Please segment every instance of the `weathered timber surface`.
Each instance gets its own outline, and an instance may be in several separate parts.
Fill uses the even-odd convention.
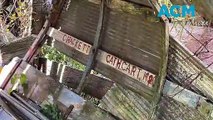
[[[119,85],[114,85],[107,93],[103,98],[100,103],[99,106],[107,111],[111,112],[113,114],[123,120],[148,120],[149,113],[151,112],[151,104],[146,100],[138,94],[131,91]]]
[[[107,93],[103,98],[100,103],[99,106],[107,111],[111,112],[113,115],[117,116],[123,120],[149,120],[149,113],[151,112],[151,108],[152,108],[151,104],[142,97],[139,95],[127,89],[126,89],[119,85],[114,85]],[[191,107],[186,102],[181,99],[181,96],[185,95],[185,93],[187,93],[186,100],[187,98],[191,104],[193,101],[197,101],[192,97],[196,96],[200,96],[192,92],[187,90],[183,90],[188,92],[185,92],[180,93],[175,97],[177,98],[172,98],[171,94],[168,94],[167,92],[168,85],[165,86],[167,86],[164,93],[159,103],[157,111],[155,115],[155,120],[206,120],[211,115],[212,111],[212,105],[206,102],[202,103],[195,108]],[[179,89],[175,89],[175,94],[178,90],[183,88],[177,88]],[[172,89],[169,93],[174,92]]]
[[[179,86],[178,85],[171,82],[167,80],[165,83],[164,87],[163,92],[165,95],[169,96],[175,100],[195,109],[197,106],[198,108],[198,105],[200,101],[201,100],[203,99],[202,96],[199,95],[190,91],[191,90],[184,89],[183,87]]]
[[[206,117],[200,113],[197,109],[191,108],[179,102],[178,102],[171,98],[167,96],[162,96],[161,100],[159,104],[159,108],[157,113],[156,116],[157,114],[156,120],[207,120],[207,117]]]
[[[174,39],[178,41],[192,53],[195,57],[199,59],[204,66],[212,72],[213,72],[213,65],[211,65],[213,62],[212,56],[213,54],[211,51],[213,51],[213,39],[212,41],[213,35],[213,27],[201,26],[195,26],[185,25],[183,30],[182,26],[183,25],[178,25],[177,24],[176,29],[172,29],[172,24],[170,27],[170,34]],[[183,31],[183,32],[181,39],[180,36],[178,34],[182,29]],[[189,33],[188,31],[190,31],[190,35]],[[201,36],[202,34],[202,38]]]
[[[48,6],[45,7],[46,4],[47,6],[47,1],[41,0],[35,0],[37,1],[33,1],[33,11],[32,15],[33,19],[32,24],[32,33],[34,34],[38,34],[40,30],[41,30],[43,25],[45,22],[48,11]]]
[[[76,93],[72,92],[68,89],[66,88],[62,88],[60,93],[58,97],[58,101],[63,104],[67,107],[71,105],[75,106],[74,107],[74,109],[71,113],[68,118],[76,120],[118,120],[111,114],[101,109],[97,106],[90,102],[85,101],[82,97],[78,96]]]
[[[148,0],[124,0],[131,3],[136,3],[137,4],[146,6],[151,7],[151,5]]]
[[[98,54],[96,59],[95,70],[110,78],[116,82],[125,86],[135,91],[140,93],[148,98],[152,97],[152,93],[153,91],[148,90],[153,87],[154,82],[153,75],[150,73],[144,70],[143,69],[129,63],[118,58],[117,57],[105,52],[99,49]],[[71,38],[75,41],[70,43],[76,43],[74,44],[68,44],[66,45],[63,43],[65,46],[60,46],[61,43],[55,44],[54,46],[60,51],[72,57],[74,53],[74,55],[78,56],[73,58],[80,58],[76,60],[78,60],[84,64],[86,64],[87,59],[81,59],[89,56],[84,54],[88,54],[88,50],[80,49],[75,44],[81,43],[82,44],[87,45],[89,44],[82,42],[84,41],[79,40],[59,31],[52,29],[48,32],[52,34],[48,34],[59,41],[64,36],[68,37],[66,38]],[[129,70],[129,72],[126,71],[120,68],[123,66],[124,68],[124,64]],[[151,84],[147,81],[151,78],[152,78]],[[69,49],[73,49],[69,51],[66,50]],[[134,67],[134,72],[131,72],[133,69]],[[96,66],[98,65],[103,65],[101,66]],[[70,46],[72,47],[68,47],[68,45]],[[121,62],[123,63],[121,66]],[[151,76],[153,77],[148,77]]]
[[[167,61],[164,61],[163,57],[166,53],[165,49],[166,47],[166,29],[164,23],[156,20],[156,16],[152,15],[152,10],[148,8],[141,8],[143,12],[138,14],[123,11],[119,8],[114,8],[115,5],[108,5],[105,16],[104,27],[104,31],[102,35],[101,34],[102,42],[101,49],[96,59],[95,69],[102,74],[122,85],[127,87],[149,98],[153,97],[154,92],[157,88],[158,90],[159,82],[163,80],[158,75],[159,73],[163,73],[166,71],[162,71],[162,64]],[[59,38],[66,38],[66,40],[76,39],[77,38],[91,45],[93,43],[97,26],[99,14],[99,5],[86,0],[80,1],[74,0],[70,6],[69,11],[62,13],[57,26],[61,27],[61,31],[75,37],[62,36]],[[73,48],[60,41],[55,41],[54,47],[55,47],[60,51],[79,61],[84,64],[86,64],[88,57],[88,52],[79,51],[79,49]],[[136,80],[137,76],[134,72],[135,70],[138,67],[141,68],[155,75],[156,80],[151,84],[147,81]],[[130,71],[128,76],[128,73],[120,68],[120,70],[116,70],[116,66],[115,63],[120,63],[117,61],[121,61],[127,65],[126,62],[137,67],[132,69],[133,72]],[[101,53],[104,52],[113,56],[110,64],[102,61],[107,59],[102,56],[104,56],[112,57]],[[146,17],[149,15],[151,17]],[[80,44],[78,41],[78,45]],[[113,64],[113,60],[115,61]]]
[[[182,87],[178,85],[167,80],[164,86],[163,92],[164,96],[165,97],[169,97],[169,98],[174,100],[183,104],[187,107],[195,112],[197,112],[197,115],[193,115],[196,116],[205,116],[205,118],[213,119],[212,112],[213,114],[213,104],[208,102],[204,97],[189,90],[185,89]],[[184,119],[186,119],[185,116],[189,116],[191,116],[188,118],[192,119],[194,117],[187,114],[187,115],[185,113],[181,116],[184,116]],[[160,108],[159,111],[160,112],[162,112]],[[200,117],[196,118],[198,119]],[[160,104],[162,104],[161,102]],[[180,114],[179,112],[178,114]]]
[[[164,23],[150,20],[146,13],[150,13],[148,14],[155,19],[155,16],[151,14],[152,9],[146,8],[140,8],[145,11],[138,14],[134,15],[134,13],[130,13],[122,11],[118,8],[114,9],[109,7],[108,8],[105,14],[104,30],[102,36],[102,43],[101,48],[106,51],[115,55],[123,59],[128,60],[139,66],[140,66],[149,71],[155,73],[155,74],[159,72],[159,64],[162,53],[162,42],[165,38],[165,28]],[[92,44],[94,40],[96,30],[99,16],[99,5],[93,3],[86,0],[81,1],[73,0],[71,5],[69,11],[65,12],[62,12],[61,16],[58,22],[58,27],[61,27],[61,31],[76,37],[79,39],[83,40],[88,43]],[[143,62],[143,64],[140,63]]]
[[[1,52],[3,53],[2,55],[3,63],[6,64],[13,58],[17,56],[19,57],[23,57],[24,56],[31,45],[36,37],[37,36],[32,35],[32,36],[27,37],[20,39],[19,39],[15,41],[10,43],[11,44],[6,45],[1,48]]]
[[[75,120],[121,120],[119,119],[115,116],[114,116],[111,114],[103,110],[97,106],[89,102],[86,102],[84,106],[83,107],[82,112],[81,110],[80,114],[76,114],[72,115],[74,117],[71,117]]]
[[[102,120],[115,120],[115,117],[109,113],[88,102],[85,103],[85,100],[73,92],[59,84],[59,82],[47,76],[36,69],[32,66],[23,61],[17,70],[15,74],[19,74],[23,73],[25,74],[27,78],[28,89],[29,90],[25,91],[25,95],[32,100],[40,105],[45,103],[45,102],[49,101],[49,97],[52,96],[53,98],[53,102],[58,105],[60,105],[60,108],[65,111],[71,105],[75,106],[69,117],[70,117],[76,120],[95,120],[93,119]],[[4,67],[2,72],[0,75],[1,79],[5,74],[9,74],[10,70],[8,69],[10,68],[19,60],[21,60],[19,58],[15,58],[9,64]],[[5,90],[9,90],[10,86],[11,87],[10,81]],[[18,87],[18,91],[22,94],[22,91],[20,87]]]
[[[213,1],[211,0],[193,0],[192,2],[190,0],[185,0],[187,1],[184,0],[171,0],[173,4],[175,4],[182,5],[187,4],[186,1],[188,2],[189,4],[190,2],[192,3],[191,4],[195,5],[195,8],[198,13],[203,17],[204,17],[210,20],[213,20],[213,6],[212,8],[213,4]]]
[[[25,95],[33,100],[38,103],[42,103],[47,98],[49,94],[54,94],[54,93],[56,89],[59,85],[56,81],[42,73],[38,70],[34,68],[34,67],[23,61],[22,61],[20,65],[17,69],[13,75],[13,76],[16,74],[16,75],[25,74],[27,78],[27,83],[28,89],[25,91],[21,90],[19,86],[14,87],[19,89],[17,90],[21,93],[25,93]],[[18,63],[21,59],[17,57],[15,58],[13,58],[11,62],[3,67],[3,69],[0,75],[1,81],[1,85],[3,81],[8,74],[11,74],[11,69],[16,65],[17,61]],[[6,91],[10,91],[9,90],[12,86],[11,82],[9,82],[6,86]]]
[[[88,79],[85,84],[85,89],[84,87],[83,92],[91,96],[95,97],[99,99],[101,99],[111,87],[112,86],[114,82],[108,80],[103,78],[101,78],[97,76],[90,74],[87,79]],[[65,85],[74,89],[76,89],[80,82],[81,77],[83,73],[83,72],[78,70],[67,67],[65,67],[64,72],[61,73],[58,77],[58,78],[62,79],[62,81]],[[62,78],[60,77],[61,75],[62,77]]]
[[[168,69],[167,76],[170,80],[178,82],[179,84],[186,85],[187,89],[192,89],[198,93],[202,95],[207,97],[209,100],[213,101],[213,90],[212,92],[213,86],[213,74],[203,65],[201,61],[192,54],[189,50],[172,38],[170,37],[169,59],[168,64]],[[192,84],[191,85],[188,83],[192,82]]]

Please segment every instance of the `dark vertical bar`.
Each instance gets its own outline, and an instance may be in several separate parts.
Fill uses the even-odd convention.
[[[83,90],[85,83],[85,82],[87,78],[88,74],[90,74],[91,71],[93,67],[95,58],[98,52],[98,48],[99,48],[101,42],[100,42],[102,30],[103,28],[104,17],[105,5],[105,0],[102,0],[101,3],[99,18],[96,34],[94,43],[92,48],[90,52],[89,59],[86,66],[86,70],[84,72],[80,81],[80,83],[77,89],[76,88],[76,93],[79,93],[77,94],[81,93],[82,89]]]

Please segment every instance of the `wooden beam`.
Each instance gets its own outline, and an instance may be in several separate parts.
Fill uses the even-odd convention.
[[[201,92],[204,96],[205,96],[211,101],[213,101],[213,90],[212,92],[213,86],[213,73],[207,68],[205,66],[202,62],[202,61],[195,57],[193,53],[191,52],[184,46],[178,41],[171,37],[170,38],[169,58],[168,67],[167,78],[168,78],[177,82],[182,85],[186,85],[187,84],[186,88],[189,89],[191,89],[199,93]],[[193,80],[192,84],[190,86],[189,83]],[[197,77],[195,77],[199,74],[201,74]]]
[[[95,59],[97,55],[99,47],[100,47],[101,41],[101,36],[103,28],[104,17],[105,9],[105,0],[101,0],[101,4],[100,11],[99,19],[97,28],[94,42],[91,51],[90,49],[90,53],[88,61],[86,65],[86,68],[84,72],[80,81],[79,85],[76,90],[77,93],[81,93],[81,92],[84,88],[85,83],[87,79],[87,75],[90,74],[90,73],[94,66]]]
[[[43,45],[48,36],[46,36],[46,34],[50,26],[50,24],[49,20],[46,20],[41,30],[33,43],[30,48],[25,55],[23,59],[25,61],[29,63],[35,56],[40,46],[41,47]]]
[[[53,26],[53,28],[56,24],[57,23],[62,11],[63,11],[63,7],[65,6],[66,0],[54,0],[53,3],[53,7],[50,18],[51,20],[51,26]]]

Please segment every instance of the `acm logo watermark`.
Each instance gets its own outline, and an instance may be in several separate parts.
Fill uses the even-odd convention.
[[[158,14],[158,17],[167,16],[165,17],[173,19],[173,22],[177,22],[179,18],[185,19],[187,25],[200,26],[206,27],[211,25],[211,21],[202,20],[198,19],[203,17],[197,16],[196,15],[196,10],[194,5],[182,5],[184,6],[177,5],[173,5],[169,7],[167,7],[167,6],[163,4],[161,7],[161,8]]]
[[[166,5],[162,5],[160,10],[158,14],[158,17],[160,17],[164,15],[169,18],[175,17],[174,18],[182,17],[186,17],[190,15],[191,17],[195,17],[195,6],[193,5],[187,6],[189,5],[182,5],[184,6],[176,5],[172,5],[169,9]]]

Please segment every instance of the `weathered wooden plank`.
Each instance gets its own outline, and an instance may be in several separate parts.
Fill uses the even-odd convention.
[[[159,104],[159,108],[156,115],[157,115],[157,119],[155,120],[206,120],[209,118],[205,116],[200,112],[196,109],[188,107],[188,106],[176,101],[168,96],[167,97],[166,95],[161,97],[161,100]]]
[[[203,97],[197,94],[192,92],[192,91],[185,89],[184,88],[173,83],[169,81],[166,81],[164,86],[163,93],[168,96],[172,98],[177,101],[189,106],[190,107],[191,107],[195,109],[198,105],[200,100],[204,98]]]
[[[148,120],[151,110],[151,105],[148,101],[138,94],[131,91],[119,85],[115,84],[107,93],[100,102],[99,106],[107,111],[111,112],[114,115],[119,117],[120,119],[125,120]]]
[[[65,88],[62,88],[62,89],[58,98],[58,101],[66,106],[66,107],[72,105],[74,106],[74,110],[69,114],[68,119],[81,120],[95,120],[93,119],[102,120],[119,120],[115,118],[116,117],[107,112],[101,109],[97,106],[91,103],[86,101],[81,97],[76,94]]]
[[[140,6],[123,1],[114,1],[106,2],[107,6],[104,23],[103,24],[103,34],[101,35],[102,43],[96,59],[95,70],[120,84],[145,96],[152,101],[152,97],[160,93],[158,89],[161,88],[164,79],[166,67],[167,57],[168,37],[165,23],[161,21],[154,15],[154,11],[148,7]],[[87,48],[92,49],[87,44],[93,45],[100,11],[100,2],[97,2],[85,0],[80,1],[76,0],[73,0],[68,11],[62,13],[57,26],[62,31],[72,36],[62,34],[58,36],[54,45],[58,50],[79,61],[84,64],[86,64],[88,57],[88,53]],[[56,34],[49,30],[49,35],[55,38]],[[122,8],[126,5],[132,9],[132,10]],[[81,39],[81,42],[75,38]],[[72,46],[70,48],[66,45]],[[160,97],[155,97],[156,99]]]
[[[166,81],[163,92],[164,94],[165,95],[177,101],[186,105],[190,108],[192,108],[196,110],[194,111],[199,111],[199,114],[204,115],[206,118],[213,119],[212,112],[213,114],[213,105],[207,101],[206,102],[206,98],[191,91],[183,88],[184,87],[179,86],[176,84],[169,81]]]
[[[94,67],[95,59],[97,55],[99,47],[100,47],[101,41],[101,36],[103,32],[103,24],[105,17],[104,19],[105,15],[106,5],[106,1],[104,0],[102,0],[101,3],[99,18],[99,19],[98,23],[95,37],[93,47],[92,45],[92,50],[90,50],[89,60],[87,62],[85,70],[80,81],[79,85],[75,91],[78,93],[81,93],[82,89],[83,90],[85,83],[87,80],[86,78],[88,74],[90,74],[91,71]]]
[[[33,42],[36,36],[32,35],[32,36],[27,37],[20,39],[19,39],[15,41],[10,43],[11,44],[6,45],[1,48],[2,58],[3,64],[7,64],[11,59],[17,56],[19,57],[23,57],[29,48],[30,46]]]
[[[180,43],[174,39],[170,37],[170,45],[169,54],[168,71],[167,76],[168,78],[177,82],[183,85],[188,84],[191,82],[192,82],[192,84],[187,86],[188,89],[192,89],[198,92],[202,92],[206,97],[212,101],[213,101],[213,91],[212,93],[213,85],[213,80],[212,73],[203,65],[201,61],[197,58],[185,47]]]
[[[1,88],[4,90],[9,81],[12,77],[17,69],[20,65],[22,61],[24,60],[25,61],[29,63],[29,62],[33,62],[31,61],[36,54],[38,50],[38,49],[45,41],[47,37],[46,32],[48,31],[50,24],[48,20],[46,20],[46,21],[43,28],[42,28],[40,32],[31,46],[25,55],[23,59],[23,60],[20,60],[18,61],[20,62],[16,62],[16,63],[13,67],[10,72],[10,74],[5,75],[3,80],[2,78],[3,83],[1,84]]]
[[[185,120],[193,119],[198,120],[204,120],[207,118],[211,118],[212,108],[212,104],[205,101],[205,98],[182,87],[181,86],[177,87],[177,85],[168,81],[167,81],[165,85],[163,95],[158,105],[161,108],[157,109],[156,120],[170,120],[168,119],[176,120],[180,119]],[[122,87],[123,86],[117,85],[115,84],[107,93],[103,98],[101,101],[99,106],[104,109],[108,111],[122,119],[127,120],[131,119],[132,120],[149,120],[149,115],[151,111],[152,107],[151,104],[142,97],[139,95],[129,90]],[[177,96],[172,96],[177,93],[178,92]],[[207,111],[209,112],[205,112],[205,110]]]
[[[75,93],[66,88],[59,84],[60,83],[42,73],[38,70],[36,69],[32,66],[23,61],[22,62],[17,70],[15,74],[19,74],[23,73],[26,75],[27,79],[28,89],[26,93],[25,91],[25,95],[32,100],[40,105],[45,104],[48,100],[48,102],[52,102],[58,105],[60,105],[60,108],[65,111],[71,105],[75,106],[74,107],[69,117],[76,120],[80,119],[80,120],[84,119],[91,120],[97,119],[110,120],[115,120],[115,117],[109,113],[99,108],[91,103],[87,102],[81,97]],[[10,72],[9,68],[13,68],[14,65],[20,60],[19,58],[15,58],[9,64],[5,66],[2,72],[2,74],[0,74],[0,78],[8,74],[10,74]],[[10,86],[11,87],[10,81],[5,90],[9,90]],[[17,87],[19,92],[22,93],[21,87]]]
[[[47,35],[46,34],[49,29],[50,25],[50,21],[48,20],[46,20],[41,30],[33,43],[30,48],[25,55],[23,59],[24,61],[30,63],[28,62],[32,62],[33,57],[35,57],[38,51],[39,47],[41,47],[45,42],[47,38]]]
[[[153,88],[155,84],[155,75],[143,69],[125,61],[115,56],[105,52],[99,49],[98,54],[98,55],[96,59],[95,70],[117,82],[130,88],[146,96],[150,96],[152,93],[152,91],[150,91],[150,88]],[[48,32],[47,34],[60,42],[54,45],[58,50],[72,57],[75,56],[74,58],[78,60],[84,64],[86,64],[87,59],[86,58],[88,57],[87,53],[89,53],[86,51],[90,51],[91,47],[91,45],[60,31],[57,30],[53,28],[51,28]],[[71,47],[64,47],[66,46],[73,46]],[[71,51],[67,51],[68,48]],[[63,43],[63,46],[60,45]]]
[[[83,92],[91,96],[95,97],[99,99],[103,99],[102,98],[111,87],[112,86],[114,82],[108,80],[103,78],[101,78],[97,76],[90,74],[87,79],[88,79],[85,83],[85,87],[82,92]],[[64,72],[63,72],[58,76],[57,77],[61,79],[62,79],[62,81],[65,85],[74,89],[76,89],[80,82],[81,77],[83,73],[83,72],[78,70],[67,67],[65,67]],[[61,78],[59,77],[62,76]]]
[[[165,36],[164,32],[165,28],[165,24],[157,21],[154,15],[152,10],[148,8],[139,8],[144,12],[137,13],[137,9],[132,5],[134,12],[125,11],[120,8],[115,6],[123,6],[118,2],[113,3],[112,1],[113,5],[108,5],[107,13],[105,17],[108,18],[104,22],[104,29],[102,37],[102,43],[101,47],[103,50],[113,54],[117,56],[130,61],[136,65],[141,67],[156,74],[159,72],[160,67],[159,65],[162,53],[162,44],[158,41],[164,40]],[[57,26],[60,27],[63,32],[67,33],[76,37],[88,43],[92,44],[94,39],[98,21],[99,13],[99,4],[97,4],[84,0],[80,2],[76,0],[73,0],[71,5],[69,11],[62,13]],[[114,22],[118,20],[120,22]],[[149,13],[149,17],[147,17]],[[143,62],[143,64],[140,63]]]
[[[121,120],[115,116],[112,115],[112,114],[105,111],[93,104],[89,102],[86,102],[86,103],[83,107],[82,111],[80,113],[72,115],[74,117],[71,117],[75,120]]]

